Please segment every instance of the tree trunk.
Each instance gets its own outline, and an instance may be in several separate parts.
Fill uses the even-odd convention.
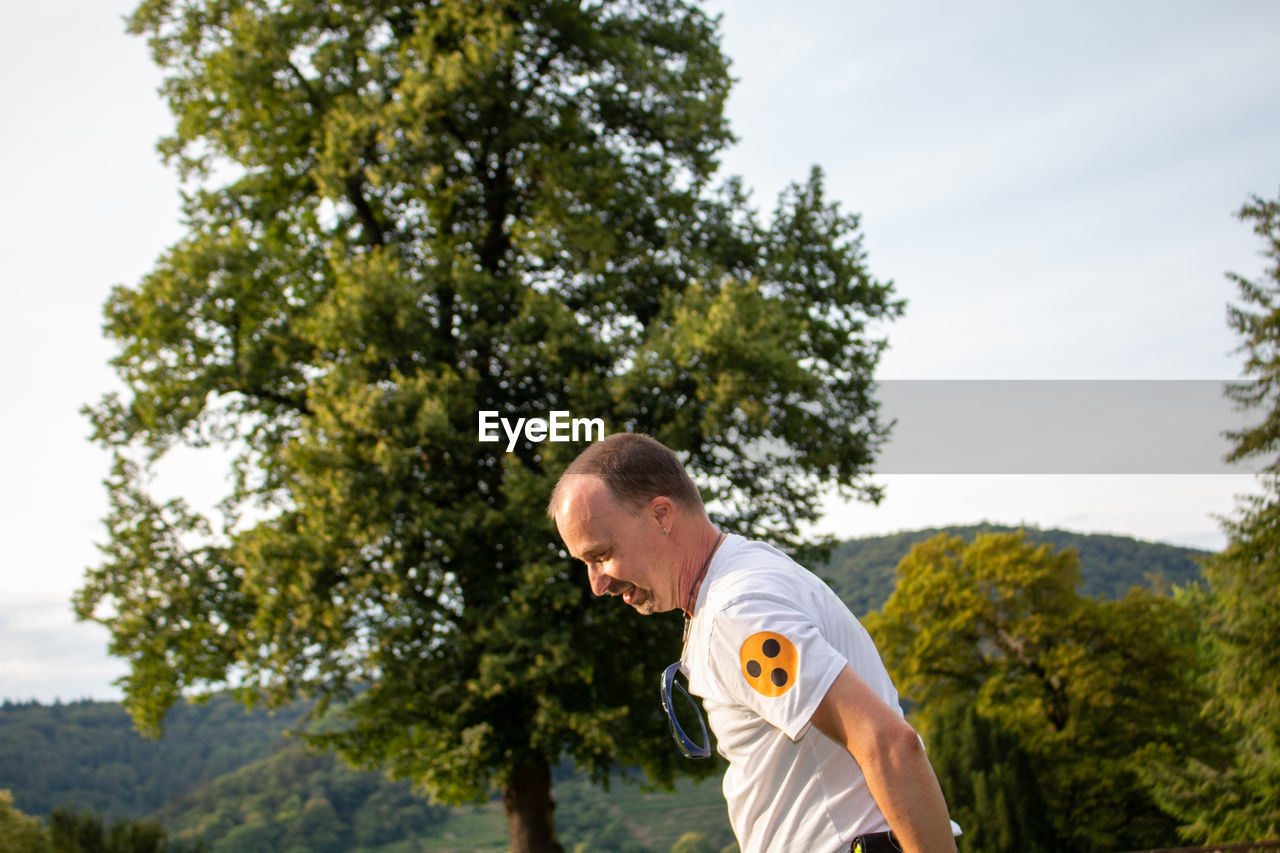
[[[539,759],[517,768],[512,774],[503,789],[503,807],[507,820],[512,853],[564,853],[564,849],[556,839],[554,827],[554,804],[551,794],[551,776],[549,763]]]

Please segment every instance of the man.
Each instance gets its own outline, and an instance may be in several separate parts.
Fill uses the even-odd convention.
[[[891,681],[867,632],[823,582],[768,545],[718,531],[707,516],[697,489],[674,453],[651,437],[616,433],[588,447],[564,470],[547,507],[570,554],[585,564],[593,593],[619,596],[642,615],[682,608],[687,618],[681,663],[691,692],[703,700],[719,750],[731,763],[723,781],[731,823],[744,853],[798,851],[901,850],[910,853],[953,852],[959,828],[949,821],[944,799],[918,736],[904,719]]]

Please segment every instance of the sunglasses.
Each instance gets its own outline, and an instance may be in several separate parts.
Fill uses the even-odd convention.
[[[667,716],[673,738],[684,756],[693,759],[710,757],[712,752],[705,720],[697,703],[685,687],[676,680],[676,676],[680,674],[681,662],[676,662],[666,668],[661,677],[661,701]],[[684,696],[685,702],[681,703],[680,714],[688,722],[696,719],[701,729],[701,744],[694,741],[685,731],[678,718],[673,693],[673,689]]]

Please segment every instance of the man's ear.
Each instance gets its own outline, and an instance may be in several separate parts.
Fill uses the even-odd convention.
[[[652,499],[649,504],[650,513],[664,531],[669,534],[671,525],[674,519],[673,502],[665,496],[659,496]]]

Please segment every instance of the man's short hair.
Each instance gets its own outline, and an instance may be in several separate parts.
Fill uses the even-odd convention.
[[[563,485],[569,477],[582,475],[598,477],[603,482],[614,497],[628,507],[640,512],[654,497],[665,496],[683,508],[705,512],[699,491],[674,452],[652,437],[636,433],[614,433],[592,444],[579,454],[564,470],[551,494],[547,509],[548,516],[554,518],[559,505]]]

